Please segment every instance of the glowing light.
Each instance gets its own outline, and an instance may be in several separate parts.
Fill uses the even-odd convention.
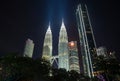
[[[74,42],[72,42],[71,41],[70,46],[74,47],[72,46],[75,46]]]

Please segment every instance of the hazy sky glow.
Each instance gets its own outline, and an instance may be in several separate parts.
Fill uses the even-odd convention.
[[[110,50],[114,50],[118,53],[120,52],[120,48],[119,41],[120,41],[119,37],[120,31],[119,33],[120,26],[119,22],[120,16],[120,9],[119,5],[117,1],[118,0],[114,0],[114,2],[105,0],[79,0],[4,0],[0,3],[3,5],[0,5],[1,10],[0,17],[1,22],[0,23],[0,55],[10,52],[16,52],[23,53],[25,42],[27,38],[29,38],[33,40],[35,44],[35,48],[34,55],[36,57],[40,56],[40,55],[42,51],[43,41],[46,30],[49,24],[49,21],[51,24],[52,32],[54,36],[53,38],[54,44],[55,46],[58,42],[57,41],[58,39],[59,29],[61,25],[62,17],[64,20],[64,22],[68,32],[69,41],[74,40],[78,40],[77,30],[75,16],[75,12],[76,8],[79,3],[86,3],[88,7],[89,12],[91,21],[93,28],[97,44],[97,46],[105,46]],[[57,47],[56,47],[52,49],[56,50],[52,53],[57,53]]]

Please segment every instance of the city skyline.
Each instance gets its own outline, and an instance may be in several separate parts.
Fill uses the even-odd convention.
[[[88,6],[88,11],[90,11],[90,15],[95,36],[96,42],[98,47],[101,46],[106,46],[108,50],[115,51],[118,53],[119,53],[119,41],[118,34],[119,26],[118,21],[119,17],[118,13],[119,13],[117,2],[110,2],[107,4],[106,5],[107,1],[97,1],[99,2],[91,1],[92,2],[85,0],[87,1],[77,1],[71,0],[69,1],[65,0],[65,2],[63,1],[58,1],[57,3],[55,0],[51,0],[54,2],[50,2],[46,0],[44,1],[35,2],[35,0],[32,4],[32,1],[27,2],[20,1],[20,3],[13,0],[13,1],[10,2],[8,1],[5,2],[3,1],[1,17],[1,24],[0,37],[1,35],[0,42],[0,53],[3,54],[10,52],[16,52],[23,53],[25,42],[26,39],[29,38],[33,40],[36,46],[35,47],[35,51],[34,56],[37,57],[41,55],[42,53],[40,49],[42,49],[43,39],[46,30],[48,26],[48,22],[50,21],[52,25],[52,29],[53,33],[55,36],[53,39],[54,42],[56,39],[55,37],[59,35],[54,31],[59,31],[62,18],[64,18],[65,23],[68,33],[68,37],[69,41],[72,40],[77,40],[78,42],[78,36],[76,35],[77,33],[75,27],[76,29],[76,24],[74,12],[78,4],[84,2],[82,3],[86,3]],[[56,16],[52,17],[54,16],[49,16],[51,14]],[[74,35],[69,34],[72,32]],[[39,6],[39,5],[43,3],[43,5]],[[55,50],[58,48],[52,48]],[[56,51],[55,51],[54,54],[58,52]],[[59,15],[55,15],[58,14],[59,12]],[[54,43],[57,44],[58,42]],[[99,4],[100,2],[101,4],[101,5]],[[42,14],[46,13],[45,14],[45,15]],[[20,4],[22,3],[23,5]],[[59,9],[62,8],[64,9]]]

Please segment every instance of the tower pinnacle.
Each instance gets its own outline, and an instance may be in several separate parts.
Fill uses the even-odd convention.
[[[48,27],[47,32],[51,33],[50,22],[49,23]]]
[[[61,29],[65,29],[64,20],[62,18],[62,22]]]

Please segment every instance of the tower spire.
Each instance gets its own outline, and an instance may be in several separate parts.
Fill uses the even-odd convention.
[[[48,27],[47,32],[51,32],[50,23],[50,21]]]
[[[61,29],[65,28],[64,21],[63,17],[62,19],[62,22]]]

